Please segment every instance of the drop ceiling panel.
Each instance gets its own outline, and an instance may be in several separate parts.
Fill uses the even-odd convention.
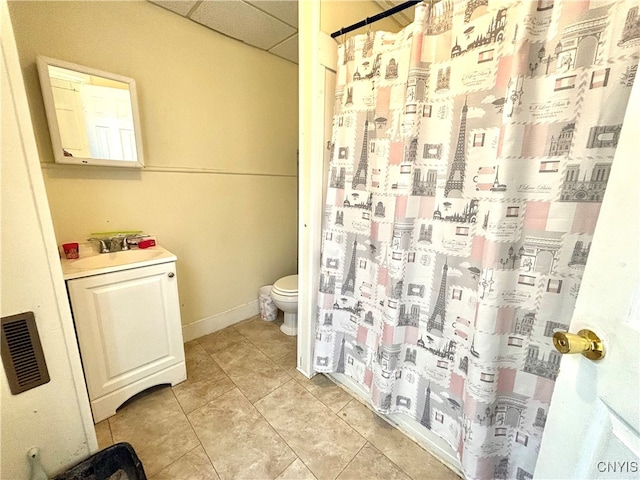
[[[151,2],[161,6],[171,11],[179,14],[185,16],[197,2],[197,0],[150,0]]]
[[[204,1],[197,6],[189,16],[192,20],[231,37],[262,49],[268,50],[296,33],[296,29],[262,11],[257,9],[246,3],[239,1]]]
[[[404,27],[410,24],[414,19],[415,6],[412,6],[393,15],[392,18],[399,24]],[[387,10],[405,2],[407,0],[375,0],[377,4],[381,7],[383,11]]]
[[[298,1],[282,0],[277,1],[267,0],[251,0],[246,2],[267,13],[281,20],[289,25],[298,28]]]
[[[298,62],[298,36],[297,34],[283,42],[270,49],[269,52],[279,56],[297,64]]]

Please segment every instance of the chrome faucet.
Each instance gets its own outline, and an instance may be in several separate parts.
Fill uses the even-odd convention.
[[[109,241],[110,244],[109,249],[110,252],[114,252],[118,251],[123,250],[123,245],[124,245],[126,241],[123,236],[118,235],[110,238]]]
[[[137,233],[139,234],[124,235],[124,237],[122,240],[122,245],[121,250],[125,251],[130,249],[129,243],[128,243],[130,239],[140,239],[148,237],[150,235],[145,234]]]
[[[109,253],[110,251],[109,247],[108,247],[105,239],[99,238],[92,238],[94,237],[87,239],[87,241],[96,241],[100,242],[100,253]]]
[[[131,239],[137,238],[142,236],[144,235],[138,234],[125,235],[122,237],[122,241],[121,250],[123,251],[130,250],[129,241]]]
[[[100,253],[106,253],[130,250],[129,241],[130,239],[147,237],[150,235],[142,234],[133,234],[129,235],[125,234],[119,234],[112,237],[100,238],[89,238],[88,241],[95,241],[100,242]]]
[[[124,251],[126,251],[130,249],[129,245],[128,244],[128,239],[134,237],[131,235],[126,235],[122,236],[121,246],[121,250]]]

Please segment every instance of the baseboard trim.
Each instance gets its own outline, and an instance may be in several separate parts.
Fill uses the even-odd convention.
[[[251,302],[218,314],[207,317],[182,327],[183,341],[187,342],[209,334],[222,329],[246,319],[255,316],[259,314],[259,304],[257,299]]]

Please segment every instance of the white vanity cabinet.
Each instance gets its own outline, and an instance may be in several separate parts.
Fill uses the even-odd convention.
[[[115,414],[115,409],[134,395],[152,386],[168,383],[174,385],[186,379],[186,371],[181,326],[175,261],[143,266],[67,280],[67,284],[94,421],[97,423]]]

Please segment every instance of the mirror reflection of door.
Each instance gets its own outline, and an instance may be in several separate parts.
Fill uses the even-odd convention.
[[[137,160],[131,97],[127,84],[77,72],[59,67],[49,66],[49,73],[64,156],[118,160]]]
[[[58,123],[60,131],[63,148],[65,155],[79,157],[90,157],[88,139],[83,117],[82,101],[80,97],[80,84],[76,82],[59,78],[51,77],[51,82],[52,90]]]
[[[136,156],[132,111],[130,107],[130,96],[128,90],[86,84],[81,86],[80,93],[84,110],[84,118],[92,158],[107,158],[117,160],[135,160]]]

